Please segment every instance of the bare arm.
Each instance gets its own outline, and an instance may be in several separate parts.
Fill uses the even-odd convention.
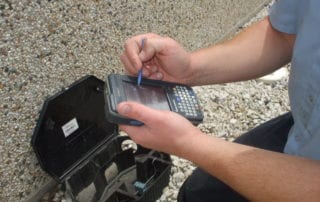
[[[295,36],[286,34],[279,32],[272,27],[268,18],[265,19],[251,26],[236,36],[231,40],[226,42],[208,47],[191,53],[191,62],[192,76],[188,82],[188,84],[195,85],[199,85],[230,82],[233,81],[246,80],[259,77],[275,70],[290,61],[295,38]]]
[[[131,74],[136,75],[140,68],[145,67],[144,76],[151,78],[183,83],[190,85],[202,85],[252,79],[269,73],[285,64],[289,62],[291,58],[295,36],[286,34],[279,32],[272,27],[267,17],[265,19],[251,26],[239,34],[231,40],[189,53],[178,43],[170,38],[161,36],[151,33],[139,35],[128,39],[125,44],[125,50],[121,56],[121,60],[126,68],[126,71]],[[141,41],[145,39],[144,48],[141,47]]]
[[[320,162],[279,153],[269,151],[224,141],[211,137],[202,134],[189,141],[189,146],[185,146],[179,155],[191,160],[208,172],[221,180],[252,201],[291,201],[320,201]]]

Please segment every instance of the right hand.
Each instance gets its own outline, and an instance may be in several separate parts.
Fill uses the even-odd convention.
[[[143,76],[151,79],[162,80],[187,84],[193,74],[191,70],[190,63],[190,55],[179,43],[172,39],[167,37],[162,37],[156,34],[150,33],[135,36],[127,40],[124,47],[125,49],[121,56],[121,60],[125,67],[127,72],[132,75],[137,75],[137,73],[143,66]],[[145,40],[143,49],[141,49],[142,40]]]

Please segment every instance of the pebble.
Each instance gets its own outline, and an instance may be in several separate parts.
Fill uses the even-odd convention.
[[[180,172],[177,172],[173,174],[173,180],[177,183],[184,181],[185,177],[184,173]]]

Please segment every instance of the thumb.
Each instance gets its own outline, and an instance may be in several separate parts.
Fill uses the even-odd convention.
[[[153,109],[144,105],[134,102],[129,102],[123,102],[119,104],[118,103],[117,109],[118,113],[123,116],[140,121],[144,123],[145,124],[152,122],[159,117],[159,113],[158,110]]]

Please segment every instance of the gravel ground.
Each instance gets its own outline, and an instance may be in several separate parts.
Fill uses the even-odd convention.
[[[17,201],[22,200],[45,181],[49,177],[41,171],[30,146],[30,139],[44,98],[54,94],[64,87],[86,74],[92,74],[102,76],[113,71],[112,69],[105,69],[104,66],[120,66],[118,58],[112,58],[106,53],[106,49],[113,54],[120,54],[122,42],[114,41],[109,42],[94,40],[96,35],[103,36],[103,22],[97,21],[98,18],[93,11],[91,18],[81,19],[80,12],[87,12],[85,7],[79,4],[77,10],[70,8],[65,16],[51,16],[50,12],[44,14],[40,1],[27,1],[31,5],[27,7],[21,5],[18,0],[14,5],[7,0],[3,3],[0,3],[0,14],[7,18],[0,18],[1,31],[0,56],[1,75],[0,88],[0,125],[1,140],[0,149],[0,188],[0,201]],[[231,141],[241,134],[265,121],[277,116],[289,110],[287,91],[287,77],[282,80],[271,84],[266,84],[257,80],[228,84],[198,87],[195,88],[204,109],[205,121],[198,126],[203,132]],[[175,201],[179,187],[196,166],[190,162],[173,156],[173,165],[170,184],[165,190],[159,201],[164,202]],[[58,189],[50,200],[57,201],[68,201],[62,191]],[[268,6],[248,23],[249,24],[266,15]],[[68,24],[68,21],[77,21],[84,20],[81,29],[73,24]],[[60,9],[64,9],[58,5],[51,5],[50,10],[54,13]],[[14,6],[20,15],[10,15],[10,10]],[[84,46],[86,39],[96,43],[89,47]],[[91,30],[87,25],[91,23],[96,24],[95,30]],[[63,25],[58,24],[61,18],[66,20]],[[48,47],[48,42],[56,45]],[[38,20],[37,16],[45,16]],[[40,72],[39,67],[44,67]]]

